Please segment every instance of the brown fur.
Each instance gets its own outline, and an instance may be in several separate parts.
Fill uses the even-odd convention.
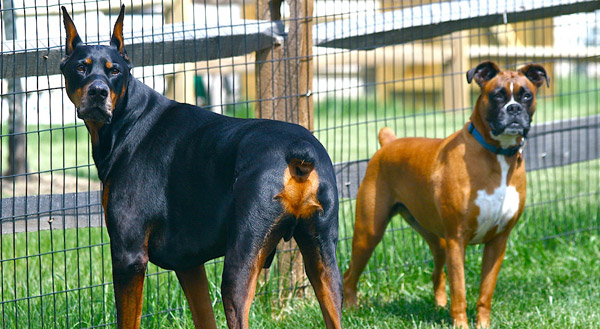
[[[382,146],[396,139],[396,137],[392,130],[389,128],[385,127],[380,130],[380,131],[378,135],[379,142],[381,146]]]
[[[91,121],[87,120],[88,121],[85,121],[87,127],[90,134],[91,141],[92,145],[97,145],[99,142],[99,132],[100,128],[104,126],[104,123],[99,122],[95,121]]]
[[[319,184],[319,178],[317,173],[314,169],[314,165],[294,159],[292,159],[284,172],[283,178],[284,188],[275,198],[281,202],[284,208],[284,212],[293,215],[297,218],[310,218],[317,211],[322,211],[323,209],[317,199],[317,195]]]
[[[195,328],[208,329],[217,329],[209,291],[209,286],[204,265],[199,265],[199,266],[186,270],[179,270],[175,272],[182,287],[191,310],[192,316],[194,322]]]
[[[397,139],[389,127],[380,130],[379,139],[382,146],[369,162],[364,179],[359,188],[356,204],[356,219],[352,247],[352,256],[349,268],[344,275],[344,289],[347,305],[356,306],[356,288],[359,278],[376,246],[382,238],[393,211],[398,210],[411,226],[423,236],[434,256],[434,268],[433,277],[435,300],[439,306],[446,306],[445,278],[443,267],[447,266],[451,295],[451,314],[457,326],[467,327],[464,273],[464,257],[465,249],[475,235],[478,224],[479,207],[475,203],[477,191],[484,190],[491,194],[501,183],[501,170],[497,155],[483,148],[469,132],[467,123],[463,128],[445,139],[413,138]],[[488,327],[492,295],[503,258],[508,236],[524,209],[526,192],[525,162],[520,153],[503,157],[510,167],[507,176],[507,186],[514,186],[519,195],[519,203],[517,211],[502,231],[496,232],[496,227],[487,232],[481,243],[485,243],[477,322],[479,327]],[[515,89],[525,84],[534,94],[539,81],[535,85],[524,75],[526,71],[502,71],[490,80],[474,77],[483,89],[469,121],[481,132],[490,132],[486,117],[488,103],[487,94],[500,85],[508,88],[512,81]],[[499,142],[491,138],[488,133],[482,133],[489,144],[500,147]],[[535,109],[535,102],[530,108],[532,114]]]

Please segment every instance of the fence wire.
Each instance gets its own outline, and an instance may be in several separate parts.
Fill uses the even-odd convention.
[[[125,46],[134,64],[133,76],[172,99],[203,106],[205,110],[242,118],[265,117],[299,123],[309,128],[327,149],[335,165],[340,195],[339,265],[344,271],[349,261],[354,214],[354,198],[368,160],[378,148],[377,131],[387,125],[399,136],[444,137],[461,128],[469,117],[479,89],[466,83],[465,72],[481,61],[492,60],[508,70],[533,62],[544,64],[552,79],[550,87],[539,90],[533,128],[526,150],[528,173],[527,208],[511,241],[515,243],[600,232],[600,13],[598,1],[548,1],[308,0],[286,1],[275,16],[267,10],[272,2],[260,0],[109,0],[41,1],[3,0],[1,9],[0,106],[0,186],[2,193],[0,208],[0,309],[3,327],[69,328],[74,327],[92,328],[112,326],[115,322],[109,242],[100,201],[101,185],[92,159],[89,133],[67,97],[57,64],[64,55],[64,32],[59,8],[66,5],[85,43],[107,44],[121,3],[126,4]],[[394,218],[366,271],[378,278],[428,260],[430,255],[419,237],[399,218]],[[149,265],[144,291],[144,324],[156,327],[177,316],[187,307],[174,273]],[[273,266],[262,273],[257,293],[274,305],[302,295],[308,283],[297,266],[299,255],[292,244],[281,245]],[[218,304],[222,258],[207,266],[213,300]]]

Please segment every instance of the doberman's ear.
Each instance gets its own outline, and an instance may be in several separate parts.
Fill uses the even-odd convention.
[[[129,62],[129,59],[126,53],[124,45],[123,32],[123,23],[124,17],[125,5],[122,5],[120,11],[119,15],[116,22],[114,26],[113,33],[111,38],[110,45],[114,47],[118,50],[122,57]]]
[[[68,13],[67,9],[63,6],[61,7],[63,14],[63,20],[65,28],[66,34],[66,43],[65,50],[66,56],[69,56],[74,50],[82,41],[78,34],[72,19]]]
[[[542,65],[536,64],[529,64],[519,69],[519,72],[523,73],[534,85],[538,88],[543,85],[544,79],[548,88],[551,80],[550,79],[545,69]]]
[[[473,80],[475,80],[477,84],[481,87],[488,81],[494,78],[500,71],[499,67],[494,62],[488,61],[484,61],[479,64],[474,68],[470,69],[466,74],[467,81],[469,84]]]

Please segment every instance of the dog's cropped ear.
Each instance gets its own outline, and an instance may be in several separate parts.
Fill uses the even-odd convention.
[[[523,73],[534,85],[538,88],[543,85],[544,79],[548,88],[551,80],[550,79],[545,69],[542,65],[536,64],[529,64],[519,69],[519,72]]]
[[[68,13],[67,9],[63,6],[61,7],[63,14],[63,20],[65,28],[66,34],[66,43],[65,50],[66,56],[69,56],[74,50],[82,41],[78,34],[72,19]]]
[[[471,83],[473,79],[481,88],[488,81],[494,78],[500,71],[499,67],[494,62],[488,61],[484,61],[479,64],[475,67],[466,72],[467,83]]]
[[[125,8],[125,5],[122,5],[120,11],[119,15],[116,22],[114,26],[113,33],[111,38],[110,45],[116,48],[124,59],[129,63],[129,59],[126,53],[124,45],[123,30],[123,24]]]

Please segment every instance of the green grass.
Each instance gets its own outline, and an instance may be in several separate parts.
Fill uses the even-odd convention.
[[[518,243],[511,241],[495,292],[492,316],[493,328],[600,328],[600,278],[596,272],[600,265],[600,235],[596,234],[581,234],[573,238]],[[451,328],[448,309],[434,308],[430,278],[433,264],[418,260],[412,264],[397,263],[385,271],[374,271],[362,276],[360,287],[360,306],[358,310],[344,311],[343,320],[345,328]],[[114,321],[114,305],[111,285],[107,285],[19,301],[2,303],[2,311],[5,329],[30,326],[38,328],[56,326],[63,328],[86,327]],[[250,322],[253,328],[322,328],[322,317],[315,299],[310,293],[307,298],[295,298],[283,303],[273,302],[274,296],[261,295],[256,298],[251,310]],[[182,294],[173,273],[151,276],[145,283],[144,313],[150,313],[185,306]],[[105,266],[102,270],[100,258],[92,262],[80,252],[80,268],[92,267],[93,275],[76,273],[76,266],[66,272],[59,265],[53,278],[46,272],[42,274],[44,285],[54,281],[56,292],[64,288],[76,289],[80,280],[82,285],[101,284],[103,279],[110,280],[108,258],[104,258]],[[481,249],[473,248],[466,260],[466,282],[469,320],[474,321],[481,261]],[[143,328],[192,328],[190,312],[186,309],[144,318]],[[37,273],[18,273],[20,283],[29,282],[30,294],[37,295]],[[12,274],[3,263],[5,300],[12,298],[9,293]],[[225,319],[221,303],[215,302],[215,309],[218,323],[223,327]],[[30,269],[37,269],[36,260],[30,260]],[[61,263],[64,256],[55,255],[55,263]],[[70,257],[69,264],[76,265],[77,257]]]
[[[600,207],[598,193],[600,160],[529,173],[529,206],[511,238],[506,261],[501,272],[493,312],[496,328],[587,328],[600,327],[600,314],[595,313],[600,299],[600,277],[593,274],[598,269],[600,238]],[[77,230],[58,230],[12,235],[2,235],[0,243],[2,260],[0,266],[2,302],[0,312],[5,327],[10,328],[31,325],[42,328],[57,327],[65,328],[86,327],[115,322],[108,237],[104,229],[86,228]],[[354,328],[449,328],[450,318],[447,310],[433,307],[430,278],[432,267],[429,252],[421,238],[406,226],[400,218],[394,217],[382,242],[377,248],[360,283],[360,310],[344,312],[345,327]],[[278,294],[277,290],[288,277],[287,270],[276,260],[268,279],[262,274],[257,297],[251,312],[251,322],[255,328],[302,328],[322,326],[319,308],[309,289],[307,298],[289,298],[289,293]],[[150,265],[145,289],[144,314],[154,314],[144,318],[144,328],[188,328],[192,325],[189,310],[159,313],[185,307],[185,301],[174,274]],[[340,211],[340,240],[338,252],[340,266],[344,270],[349,262],[354,206],[353,201],[343,200]],[[473,319],[478,288],[481,247],[470,247],[467,259],[467,278],[469,314]],[[222,263],[209,265],[208,271],[218,324],[225,323],[219,292]],[[567,237],[541,241],[545,237],[562,235]],[[580,192],[578,198],[567,198],[574,191]],[[578,319],[585,319],[585,325],[579,325]]]

